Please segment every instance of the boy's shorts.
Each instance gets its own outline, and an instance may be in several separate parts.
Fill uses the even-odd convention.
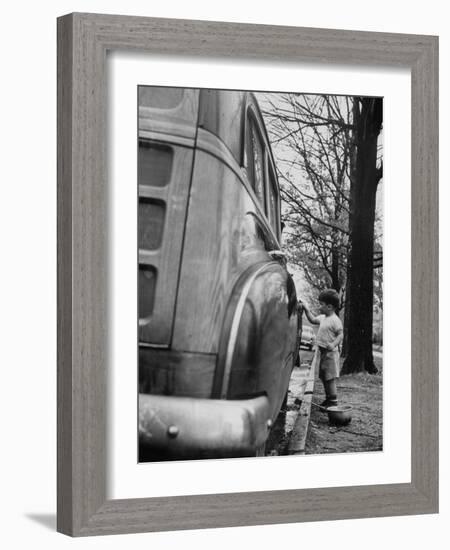
[[[340,370],[339,353],[337,349],[332,351],[325,349],[327,348],[318,347],[319,361],[319,377],[322,381],[326,381],[334,379],[339,377]]]

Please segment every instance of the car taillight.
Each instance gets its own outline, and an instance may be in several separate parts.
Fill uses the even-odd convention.
[[[167,145],[159,144],[143,140],[139,141],[139,185],[155,187],[165,187],[170,181],[173,163],[173,148]]]
[[[164,201],[147,198],[140,198],[139,205],[139,221],[138,225],[139,229],[139,249],[148,250],[157,250],[161,245],[164,229],[166,206]]]

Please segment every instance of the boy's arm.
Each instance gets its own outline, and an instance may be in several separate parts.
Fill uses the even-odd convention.
[[[309,322],[313,324],[320,324],[320,318],[312,315],[307,305],[304,303],[300,301],[299,300],[299,304],[301,304],[304,310],[306,316]]]
[[[331,351],[332,351],[338,347],[341,343],[343,340],[343,329],[341,326],[338,330],[338,333],[336,337],[333,341],[328,344],[327,348]]]

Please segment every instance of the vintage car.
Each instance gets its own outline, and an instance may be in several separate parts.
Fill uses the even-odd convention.
[[[280,195],[275,166],[264,123],[256,99],[251,93],[218,90],[148,87],[139,88],[139,137],[138,160],[139,208],[138,224],[139,268],[139,461],[261,455],[272,424],[278,415],[298,352],[298,323],[295,288],[280,247]]]
[[[312,350],[315,342],[315,335],[314,331],[312,327],[304,324],[299,333],[300,335],[300,346],[303,346],[310,350]]]

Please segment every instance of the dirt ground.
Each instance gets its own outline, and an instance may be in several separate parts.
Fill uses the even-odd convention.
[[[352,404],[352,420],[347,426],[339,427],[329,425],[327,414],[316,407],[312,406],[309,427],[309,431],[306,442],[305,454],[315,454],[376,451],[382,450],[382,408],[382,362],[380,353],[376,353],[374,359],[379,372],[375,375],[361,373],[343,376],[338,379],[338,400],[340,404]],[[325,398],[321,381],[317,378],[314,385],[313,402],[321,403]]]

